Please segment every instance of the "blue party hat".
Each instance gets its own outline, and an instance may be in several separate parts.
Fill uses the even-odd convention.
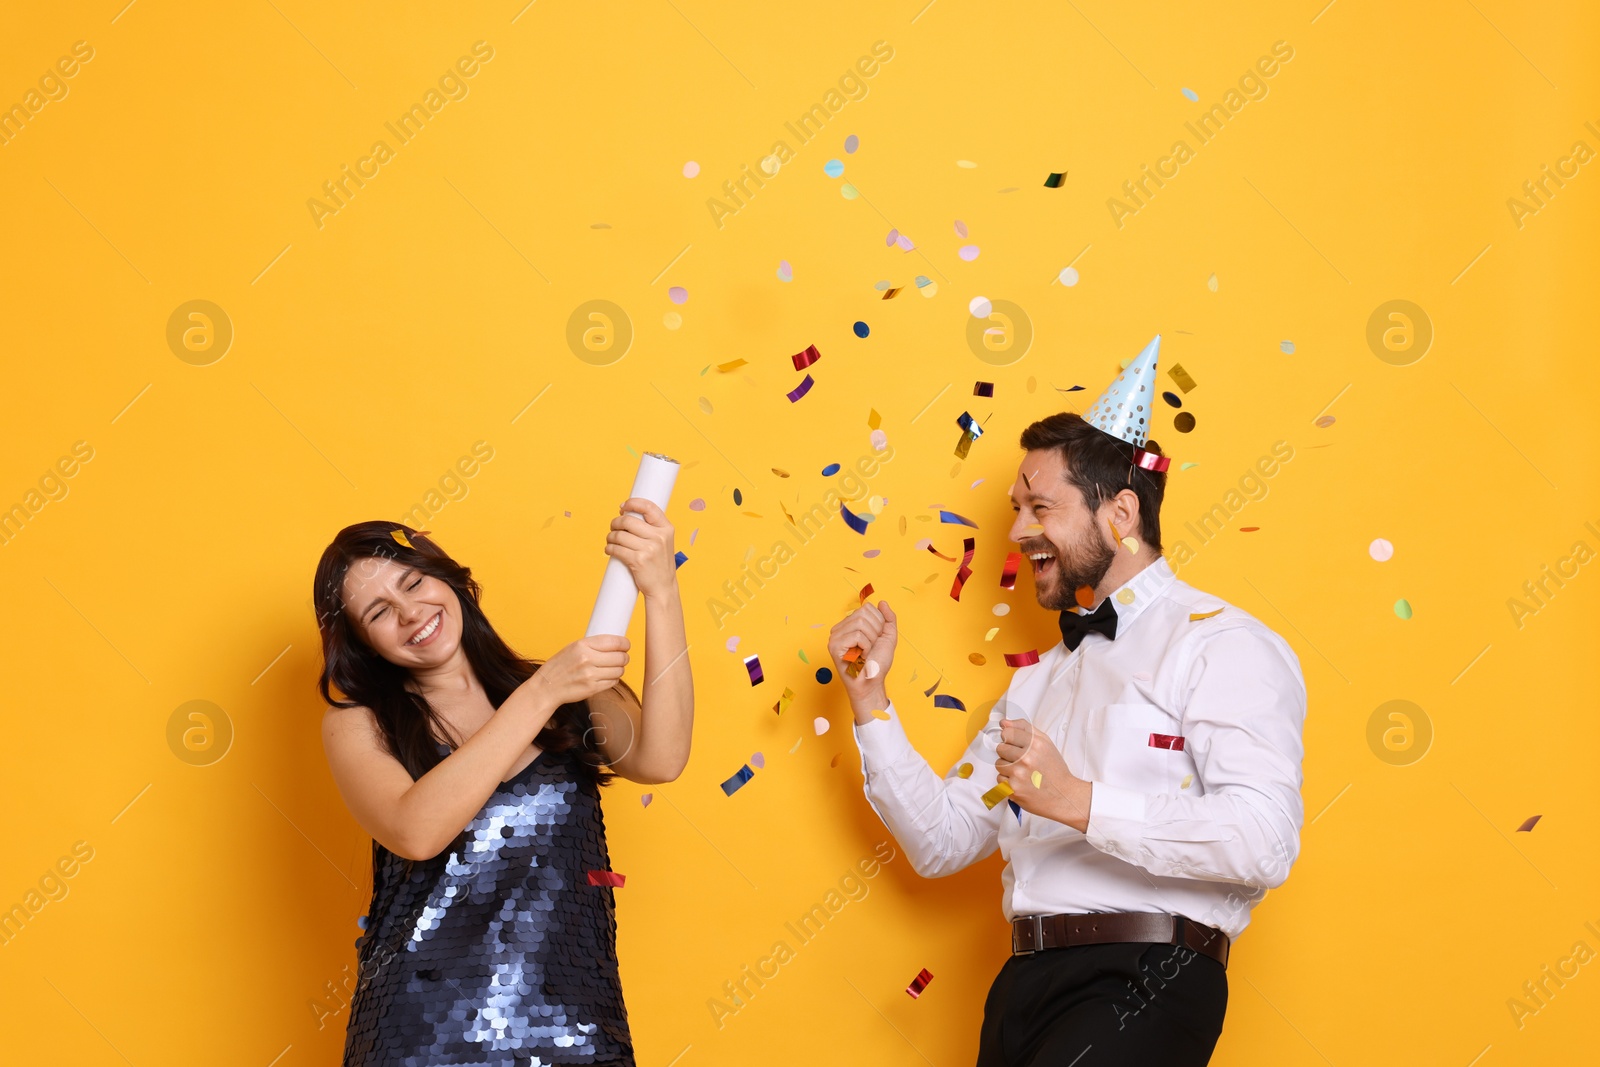
[[[1091,425],[1136,447],[1143,446],[1147,438],[1150,418],[1153,413],[1153,402],[1157,395],[1157,365],[1161,337],[1159,333],[1122,372],[1092,406],[1084,417]]]

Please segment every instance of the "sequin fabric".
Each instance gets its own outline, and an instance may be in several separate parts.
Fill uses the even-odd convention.
[[[588,885],[587,871],[610,869],[598,787],[580,780],[569,754],[542,752],[527,768],[500,786],[453,844],[437,857],[411,864],[373,842],[373,895],[365,932],[355,941],[359,967],[344,1051],[344,1067],[433,1067],[437,1065],[635,1065],[615,949],[614,888]]]

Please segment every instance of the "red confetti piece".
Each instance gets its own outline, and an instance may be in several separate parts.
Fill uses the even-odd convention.
[[[924,967],[908,986],[906,991],[913,999],[917,999],[933,979],[932,973]]]
[[[1253,532],[1258,531],[1261,527],[1253,526],[1248,527],[1241,527],[1240,530],[1241,533],[1246,532]]]
[[[1022,667],[1040,663],[1040,655],[1036,649],[1014,654],[1008,653],[1004,655],[1005,663],[1011,667]]]
[[[1000,586],[1004,589],[1010,590],[1014,589],[1017,575],[1020,567],[1022,556],[1020,552],[1009,552],[1006,558],[1000,582]]]
[[[796,354],[791,357],[795,371],[800,371],[820,360],[820,354],[814,343],[801,352]]]
[[[970,564],[975,552],[975,538],[967,537],[964,541],[964,548],[963,557],[950,594],[953,599],[959,600],[965,582],[972,574]]]
[[[868,597],[873,593],[874,589],[873,585],[869,581],[859,592],[859,602],[864,604]]]
[[[593,886],[600,886],[623,887],[625,883],[625,876],[616,872],[592,870],[587,872],[588,885]]]
[[[1529,818],[1518,828],[1518,832],[1524,832],[1531,831],[1542,816],[1536,815]]]
[[[786,395],[791,402],[796,402],[808,393],[812,387],[814,383],[812,376],[808,373],[800,384],[793,390],[789,391]]]
[[[1184,740],[1182,736],[1151,733],[1148,743],[1150,747],[1175,751],[1184,751]]]

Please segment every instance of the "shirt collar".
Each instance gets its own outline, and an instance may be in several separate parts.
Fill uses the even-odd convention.
[[[1118,617],[1117,630],[1119,637],[1125,634],[1143,612],[1169,590],[1176,576],[1165,556],[1158,556],[1155,561],[1142,569],[1121,587],[1109,594]],[[1066,651],[1063,641],[1063,662],[1077,650]],[[1078,614],[1088,614],[1092,609],[1077,607]],[[1094,606],[1100,608],[1102,601]],[[1080,645],[1079,650],[1086,646]]]

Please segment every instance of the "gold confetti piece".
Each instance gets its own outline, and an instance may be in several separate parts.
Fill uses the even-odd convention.
[[[903,287],[897,287],[886,290],[884,293],[882,299],[887,300],[896,297]]]
[[[1184,370],[1180,364],[1174,364],[1169,368],[1168,373],[1179,386],[1183,393],[1187,393],[1195,388],[1197,384],[1191,376]]]
[[[414,550],[414,547],[407,537],[404,531],[399,529],[391,530],[391,535],[396,542]]]
[[[1117,600],[1124,605],[1131,605],[1134,601],[1136,597],[1134,591],[1130,588],[1124,588],[1117,593]]]
[[[982,666],[986,664],[986,657],[980,653],[975,652],[968,655],[969,661],[975,665]]]
[[[777,476],[783,478],[788,478],[791,476],[789,472],[778,468],[771,468],[772,472]]]
[[[992,627],[986,632],[984,640],[987,641],[992,641],[999,631],[999,627]]]
[[[747,364],[747,360],[740,358],[727,363],[717,364],[717,369],[721,372],[726,373],[738,368]]]
[[[1180,789],[1185,789],[1189,788],[1193,781],[1193,774],[1189,774],[1185,776],[1180,785]]]
[[[868,423],[869,429],[876,430],[880,428],[881,424],[881,415],[874,409],[869,409]]]
[[[1032,784],[1035,788],[1039,788],[1042,783],[1042,772],[1036,770],[1032,772],[1031,779]]]
[[[1114,522],[1108,518],[1108,525],[1110,526],[1114,539],[1120,541],[1123,539]]]
[[[785,686],[779,701],[774,704],[773,709],[775,713],[780,714],[790,706],[796,695],[791,688]]]
[[[1519,828],[1517,832],[1531,832],[1534,827],[1542,816],[1540,815],[1534,815],[1525,820]]]
[[[1121,543],[1128,548],[1130,552],[1137,554],[1139,547],[1138,543],[1132,536],[1122,538]]]
[[[830,768],[837,768],[840,759],[843,753],[839,753],[834,756],[830,762]]]
[[[970,777],[974,769],[973,764],[969,762],[960,765],[957,769],[957,774],[959,778],[966,779]]]
[[[789,751],[790,754],[793,754],[800,746],[802,739],[797,739],[794,745]]]
[[[871,711],[872,718],[879,719],[886,721],[890,720],[890,715],[886,710],[876,709]]]
[[[713,407],[708,398],[702,396],[698,398],[698,404],[701,410],[708,415],[713,414]]]
[[[1216,616],[1224,609],[1219,608],[1212,611],[1203,613],[1191,613],[1189,616],[1189,622],[1199,621]]]
[[[986,808],[990,809],[1013,794],[1014,790],[1007,781],[1001,781],[981,796]]]
[[[1208,289],[1212,292],[1217,292],[1219,287],[1218,279],[1216,274],[1212,273],[1209,277],[1207,283]]]

